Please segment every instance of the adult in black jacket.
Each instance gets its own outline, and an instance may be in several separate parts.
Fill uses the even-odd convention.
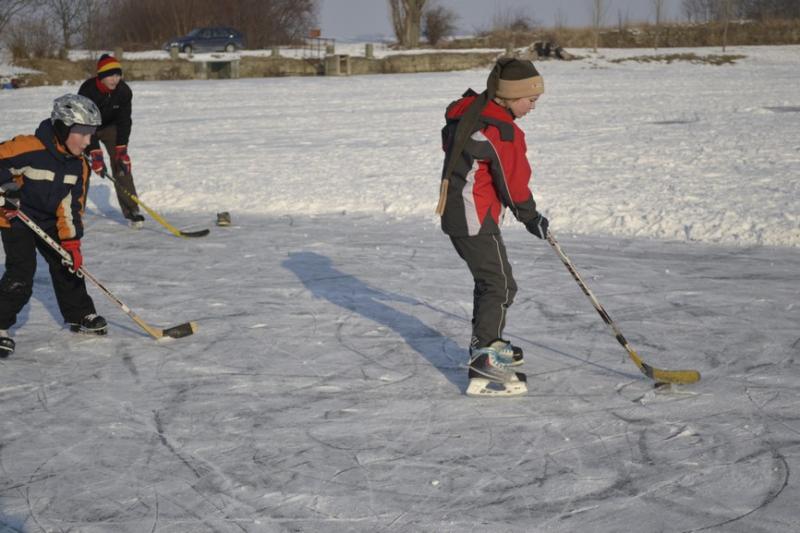
[[[101,112],[102,124],[93,137],[89,149],[92,170],[100,176],[107,172],[100,143],[104,145],[110,158],[117,196],[122,213],[134,228],[142,228],[144,218],[139,212],[139,207],[129,196],[137,194],[133,180],[131,162],[127,150],[132,124],[131,114],[132,110],[132,92],[128,84],[123,81],[121,65],[115,57],[104,53],[97,62],[97,76],[86,80],[79,89],[79,94],[90,98],[97,106]]]

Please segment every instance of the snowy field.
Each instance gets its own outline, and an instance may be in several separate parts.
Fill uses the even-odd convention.
[[[728,50],[748,56],[734,65],[609,63],[616,50],[578,62],[539,64],[548,92],[523,122],[535,171],[533,190],[559,241],[635,349],[650,364],[666,369],[695,368],[704,375],[699,383],[661,392],[639,373],[548,245],[511,220],[503,227],[520,291],[510,313],[507,336],[525,349],[530,393],[518,399],[472,399],[464,396],[472,291],[469,274],[433,218],[441,166],[439,135],[444,107],[467,87],[481,88],[486,71],[408,75],[132,83],[135,99],[130,152],[141,199],[179,227],[212,227],[209,237],[178,240],[151,219],[139,233],[125,227],[108,183],[93,177],[84,242],[86,268],[146,321],[160,327],[197,320],[199,332],[183,339],[154,342],[91,284],[90,292],[111,326],[108,337],[75,336],[63,328],[45,268],[37,272],[34,296],[12,331],[18,351],[0,364],[0,532],[426,532],[639,531],[792,532],[800,530],[796,503],[800,497],[800,283],[800,92],[797,87],[800,47],[747,47]],[[56,97],[78,86],[0,91],[0,139],[33,131]],[[218,211],[231,211],[233,227],[212,226]]]

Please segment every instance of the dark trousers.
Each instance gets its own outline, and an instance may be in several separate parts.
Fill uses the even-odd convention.
[[[93,301],[87,292],[84,280],[69,271],[61,262],[61,256],[23,224],[16,222],[11,227],[0,229],[5,256],[5,272],[0,280],[0,329],[6,330],[16,323],[16,316],[28,302],[32,294],[33,282],[37,261],[36,253],[37,248],[48,264],[57,302],[61,313],[66,322],[77,323],[86,315],[95,312]],[[46,231],[55,241],[59,242],[56,227]]]
[[[507,256],[506,249],[500,234],[461,237],[451,237],[452,242],[460,257],[466,262],[474,280],[474,300],[472,324],[473,328],[471,343],[472,347],[486,347],[494,340],[501,338],[505,326],[507,309],[512,303],[517,291],[517,286]]]
[[[116,148],[116,126],[108,126],[97,131],[96,136],[105,147],[110,159],[110,166],[115,183],[115,189],[118,201],[122,213],[125,218],[129,219],[135,214],[139,214],[139,207],[124,191],[138,197],[133,180],[133,176],[125,171],[124,167],[116,157],[115,146]]]

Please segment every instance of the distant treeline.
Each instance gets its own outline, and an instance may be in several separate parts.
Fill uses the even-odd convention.
[[[302,41],[316,23],[318,5],[315,0],[36,0],[0,0],[0,37],[17,57],[53,57],[73,48],[108,49],[119,47],[129,50],[137,50],[158,48],[168,39],[185,34],[194,28],[205,26],[230,26],[244,33],[247,46],[251,48],[263,48],[279,44],[290,44]]]
[[[113,29],[104,39],[113,39],[118,46],[152,47],[160,45],[171,37],[184,35],[194,28],[204,26],[230,26],[244,33],[249,48],[264,48],[274,45],[298,42],[305,38],[316,19],[316,2],[312,0],[152,0],[106,0],[113,6],[109,11],[109,26]]]
[[[682,0],[681,5],[682,13],[689,22],[707,22],[729,20],[757,20],[762,21],[772,19],[793,19],[800,18],[800,1],[796,0]]]
[[[755,20],[723,22],[715,21],[700,23],[630,24],[601,28],[598,37],[598,46],[604,48],[688,47],[715,46],[800,44],[800,18],[788,20]],[[525,31],[495,30],[473,38],[456,39],[441,43],[440,48],[515,48],[526,46],[538,41],[556,43],[564,48],[593,48],[595,36],[593,28],[538,28]]]

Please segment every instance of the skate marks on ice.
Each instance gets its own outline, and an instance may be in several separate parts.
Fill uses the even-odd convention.
[[[343,272],[334,267],[331,259],[315,252],[303,251],[290,253],[282,265],[292,272],[315,297],[325,300],[389,329],[402,337],[405,343],[421,355],[461,390],[465,387],[464,368],[448,354],[463,352],[456,343],[424,323],[417,317],[392,308],[387,302],[400,302],[411,305],[420,305],[419,301],[406,296],[376,289],[354,276]],[[388,369],[399,366],[392,358],[398,358],[397,350],[391,347],[375,356],[355,346],[355,339],[349,337],[350,333],[359,334],[344,323],[336,332],[339,343],[359,356]],[[387,344],[386,334],[377,334],[375,345]],[[417,369],[418,364],[411,363],[408,367]]]
[[[655,363],[692,361],[704,372],[704,381],[690,389],[653,394],[550,250],[512,244],[522,233],[507,236],[521,290],[507,331],[525,339],[531,394],[501,401],[464,398],[466,352],[454,340],[468,336],[471,279],[436,227],[422,223],[349,217],[243,220],[240,228],[202,246],[203,268],[180,272],[180,254],[161,253],[160,279],[195,276],[193,300],[207,327],[185,343],[153,344],[123,330],[99,340],[65,337],[48,315],[35,308],[20,336],[35,350],[0,364],[0,530],[47,531],[337,532],[620,531],[682,531],[795,532],[800,454],[796,318],[794,275],[800,265],[798,253],[585,238],[571,239],[570,249],[598,296],[635,346]],[[128,276],[123,258],[108,257],[98,270]],[[269,235],[269,251],[258,255],[249,243]]]

